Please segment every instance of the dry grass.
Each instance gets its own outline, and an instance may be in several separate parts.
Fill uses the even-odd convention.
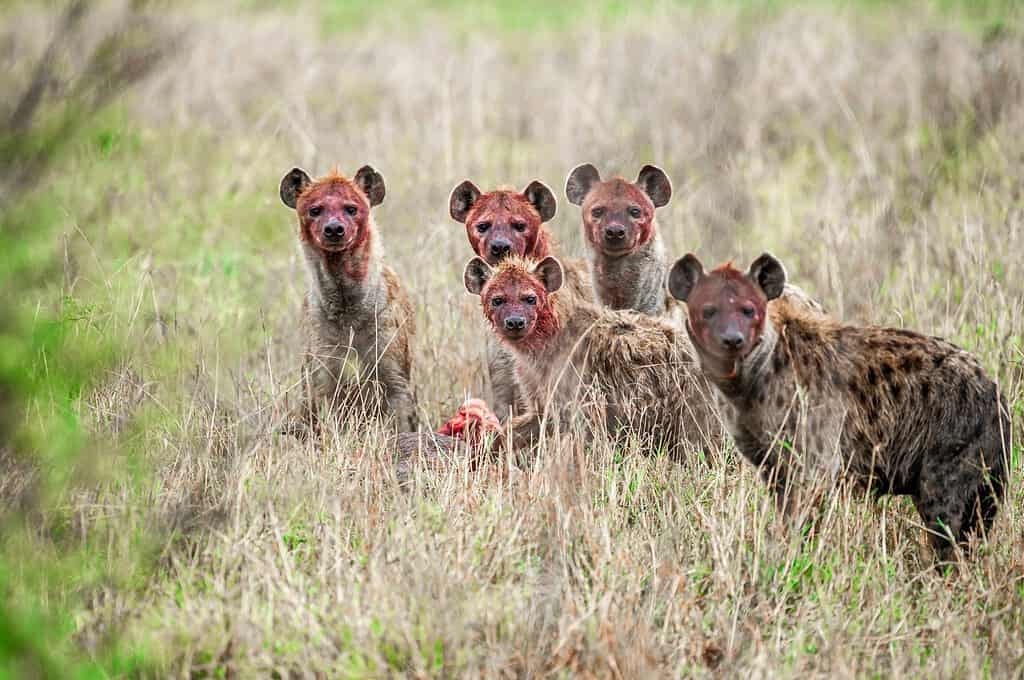
[[[354,33],[322,35],[310,13],[223,15],[211,10],[166,10],[160,21],[184,31],[186,46],[163,70],[134,90],[45,190],[66,214],[69,280],[59,292],[88,302],[92,328],[126,337],[122,371],[101,379],[85,407],[102,436],[144,449],[152,474],[86,488],[66,503],[79,535],[104,537],[103,565],[112,575],[74,615],[76,637],[89,650],[113,636],[141,645],[162,670],[179,675],[474,676],[915,676],[1004,677],[1024,675],[1024,501],[1018,450],[1007,505],[977,559],[943,578],[933,572],[911,504],[900,498],[869,504],[851,492],[836,493],[814,538],[802,542],[777,532],[769,500],[752,471],[725,450],[726,464],[678,466],[640,451],[568,439],[548,443],[516,471],[501,463],[421,474],[412,492],[398,490],[380,428],[358,424],[306,445],[271,434],[298,370],[297,308],[304,284],[291,215],[277,200],[277,180],[295,163],[315,173],[372,163],[388,181],[388,199],[377,211],[389,257],[418,303],[416,386],[425,422],[436,424],[468,394],[484,395],[482,319],[459,281],[468,250],[462,228],[446,218],[447,193],[466,176],[483,186],[543,179],[560,195],[567,171],[582,160],[631,177],[645,161],[659,163],[675,181],[675,198],[659,215],[670,253],[746,262],[767,247],[782,258],[795,281],[844,319],[912,327],[949,338],[978,353],[1013,403],[1018,441],[1024,398],[1021,366],[1024,329],[1024,40],[1013,31],[986,40],[926,8],[862,15],[804,7],[758,16],[667,6],[609,23],[590,18],[562,32],[530,34],[454,33],[437,17],[406,34],[389,14]],[[7,17],[0,39],[7,84],[23,83],[29,56],[40,54],[53,16],[22,10]],[[562,199],[553,226],[566,252],[581,253],[578,211]],[[157,568],[140,573],[127,568],[137,532],[156,537]]]

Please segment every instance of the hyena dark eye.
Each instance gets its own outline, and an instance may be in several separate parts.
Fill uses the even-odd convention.
[[[708,320],[714,317],[717,313],[717,308],[708,306],[710,307],[705,307],[702,311],[702,315],[705,320]]]
[[[637,219],[641,217],[642,213],[640,208],[634,206],[629,209],[629,213],[632,218]]]
[[[753,318],[755,314],[754,308],[750,306],[745,306],[740,309],[743,315],[748,318]]]
[[[480,222],[475,227],[478,233],[482,234],[487,232],[491,228],[491,223],[487,222]]]
[[[524,296],[523,300],[526,304],[531,305],[535,305],[537,301],[537,297],[531,294],[530,295]]]
[[[504,304],[505,300],[501,297],[495,297],[491,299],[491,307],[499,307]]]
[[[513,222],[512,225],[513,229],[518,232],[524,232],[526,229],[526,224],[522,222]]]
[[[317,217],[321,215],[323,210],[322,206],[314,206],[309,209],[308,213],[312,217]]]
[[[592,209],[591,214],[593,218],[598,219],[602,217],[605,213],[605,209],[602,207],[596,207]]]
[[[347,214],[351,216],[355,216],[358,212],[358,208],[353,205],[347,205],[344,209]]]

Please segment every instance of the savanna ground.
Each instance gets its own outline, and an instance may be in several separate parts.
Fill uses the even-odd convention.
[[[1024,314],[1024,33],[1013,3],[643,3],[528,2],[481,7],[465,3],[362,3],[88,4],[79,15],[52,4],[7,3],[0,8],[1,209],[0,426],[3,435],[0,672],[10,676],[348,677],[461,676],[1020,677],[1024,672],[1024,504],[1020,459]],[[483,187],[542,179],[560,196],[553,227],[566,253],[582,254],[579,214],[562,196],[566,172],[584,160],[631,178],[646,161],[662,165],[676,183],[674,200],[658,213],[673,258],[693,250],[707,263],[774,251],[798,283],[843,319],[908,327],[949,338],[978,354],[1012,403],[1015,425],[1012,477],[1002,515],[973,560],[937,575],[908,499],[865,502],[852,491],[835,495],[814,535],[802,541],[778,531],[769,497],[729,444],[711,464],[677,465],[641,450],[549,441],[514,471],[501,463],[421,473],[411,491],[398,489],[383,427],[354,422],[305,445],[275,433],[299,368],[298,306],[305,286],[292,215],[277,199],[277,180],[295,164],[317,173],[372,163],[387,179],[388,199],[375,211],[387,252],[417,304],[416,383],[423,423],[436,427],[466,395],[485,395],[482,319],[460,282],[469,251],[463,229],[446,216],[449,189],[467,176]]]

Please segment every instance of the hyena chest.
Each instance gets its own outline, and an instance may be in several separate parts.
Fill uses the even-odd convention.
[[[742,454],[755,465],[760,465],[770,451],[799,464],[803,468],[834,477],[838,475],[842,467],[844,425],[846,418],[846,407],[843,400],[825,391],[801,385],[790,375],[777,375],[773,379],[752,390],[741,399],[729,399],[719,394],[718,403],[724,422]]]
[[[353,379],[372,377],[376,364],[391,340],[386,333],[387,326],[381,323],[382,319],[351,317],[345,318],[324,319],[319,325],[315,350],[319,354],[319,358],[331,372],[340,378],[345,377]]]

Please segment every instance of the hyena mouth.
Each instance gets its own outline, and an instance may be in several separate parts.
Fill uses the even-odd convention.
[[[603,254],[612,257],[621,257],[631,253],[633,249],[632,245],[614,246],[606,245],[602,245],[601,250]]]
[[[502,329],[501,336],[510,341],[515,342],[522,340],[528,335],[528,329],[518,329],[512,330],[506,329]]]

